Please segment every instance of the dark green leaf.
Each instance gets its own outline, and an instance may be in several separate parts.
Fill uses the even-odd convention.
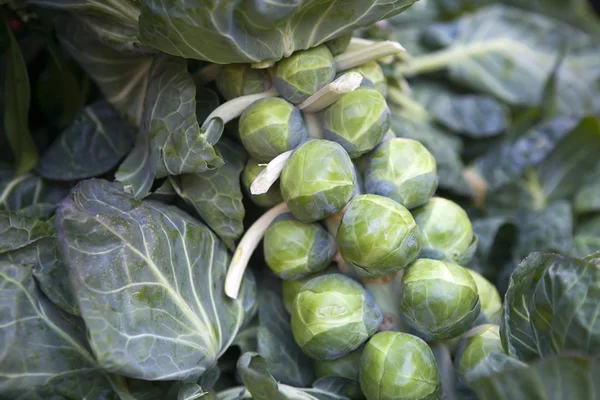
[[[573,240],[573,247],[570,255],[577,257],[584,257],[596,252],[600,251],[600,215],[596,215],[593,217],[584,219],[581,223],[576,226],[575,233]]]
[[[237,368],[241,379],[248,390],[252,394],[252,398],[256,400],[283,400],[288,398],[279,392],[278,383],[269,372],[266,360],[262,357],[255,353],[245,353],[238,359]]]
[[[506,294],[500,332],[504,348],[513,356],[525,361],[568,351],[580,351],[591,355],[600,353],[600,320],[596,317],[600,311],[600,267],[588,261],[563,256],[556,254],[531,253],[512,274],[509,287]]]
[[[518,228],[515,218],[504,216],[493,217],[474,219],[472,220],[473,230],[479,240],[474,263],[480,266],[481,273],[490,280],[495,281],[504,263],[510,260],[518,237]]]
[[[14,178],[13,170],[0,166],[0,210],[4,209],[13,210],[22,210],[29,208],[29,212],[39,216],[42,216],[51,214],[59,201],[67,194],[70,188],[69,186],[59,185],[52,184],[36,176],[29,174]]]
[[[30,269],[0,261],[0,304],[3,311],[0,315],[0,394],[3,398],[34,399],[118,399],[109,382],[110,376],[98,366],[86,341],[86,331],[82,321],[58,310],[37,290]]]
[[[596,399],[600,390],[600,382],[597,378],[600,374],[600,359],[572,356],[556,356],[544,359],[529,366],[523,366],[516,368],[509,368],[499,373],[485,376],[470,383],[480,398],[488,400],[510,400],[517,399],[540,400],[553,400],[572,399],[591,400]]]
[[[597,174],[594,178],[599,180],[595,182],[584,185],[580,187],[575,196],[574,203],[574,211],[578,214],[583,214],[591,212],[596,212],[600,211],[600,174]]]
[[[111,106],[104,101],[99,101],[86,107],[82,111],[69,127],[61,134],[47,151],[42,156],[36,168],[36,172],[44,178],[61,181],[78,180],[98,176],[113,169],[131,148],[135,137],[135,130],[128,123],[121,119]]]
[[[116,177],[135,198],[143,198],[148,194],[154,178],[159,178],[171,175],[191,174],[204,172],[223,166],[223,160],[213,147],[214,142],[209,142],[201,132],[195,113],[195,105],[196,89],[185,60],[161,54],[155,57],[149,76],[149,81],[144,103],[144,113],[142,117],[142,123],[134,149],[121,165]]]
[[[0,9],[0,18],[4,27],[3,31],[9,38],[9,45],[6,57],[6,68],[3,80],[3,110],[4,130],[16,161],[15,170],[15,176],[23,175],[35,167],[38,159],[38,151],[32,139],[29,129],[28,115],[30,104],[30,86],[27,68],[18,43],[8,25],[4,12]]]
[[[196,174],[186,174],[172,181],[179,196],[192,205],[197,213],[231,250],[235,250],[235,241],[243,234],[243,222],[245,211],[242,201],[243,196],[241,188],[240,175],[244,167],[247,156],[242,147],[230,141],[223,139],[215,146],[225,162],[223,166],[214,170]]]
[[[274,2],[262,0],[230,0],[207,4],[200,0],[172,3],[167,8],[159,0],[143,0],[141,7],[141,13],[139,21],[141,38],[143,42],[169,54],[190,58],[205,60],[220,64],[261,62],[270,60],[275,61],[288,56],[295,51],[313,47],[359,28],[400,13],[413,4],[416,0],[395,0],[389,1],[377,0],[369,2],[358,0],[342,2],[335,0],[296,0],[292,2]]]
[[[139,201],[124,193],[121,185],[100,180],[88,180],[80,183],[67,198],[60,203],[57,213],[58,241],[65,262],[70,270],[82,316],[86,323],[90,342],[99,362],[106,370],[136,378],[151,380],[196,380],[208,369],[215,365],[217,359],[227,349],[246,318],[246,313],[253,308],[255,293],[254,279],[248,273],[238,300],[229,299],[224,293],[224,280],[230,257],[225,247],[209,229],[178,209],[153,201]]]

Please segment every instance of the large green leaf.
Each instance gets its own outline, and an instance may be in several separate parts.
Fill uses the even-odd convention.
[[[15,175],[20,176],[34,168],[38,158],[38,151],[32,139],[29,129],[28,115],[30,104],[30,86],[27,68],[18,43],[9,27],[3,10],[0,10],[0,19],[4,27],[3,32],[9,39],[9,44],[6,56],[6,67],[3,79],[3,109],[4,131],[16,160]]]
[[[398,70],[406,76],[447,67],[451,79],[456,83],[491,94],[511,104],[538,105],[546,79],[552,71],[554,63],[559,56],[565,43],[569,45],[569,52],[558,73],[558,109],[565,114],[596,111],[600,110],[600,60],[597,56],[600,44],[584,33],[547,17],[502,5],[492,5],[452,22],[431,26],[427,31],[427,40],[434,45],[445,49],[425,56],[418,57]]]
[[[593,253],[600,252],[600,213],[590,218],[586,218],[579,224],[575,227],[575,235],[573,239],[573,246],[570,254],[576,257],[585,257]]]
[[[155,57],[150,71],[147,91],[145,96],[142,123],[134,149],[121,165],[116,175],[117,179],[124,184],[125,188],[137,198],[143,198],[149,193],[153,179],[172,175],[191,174],[205,172],[223,165],[223,160],[213,146],[219,137],[210,142],[201,132],[195,113],[196,105],[195,101],[196,89],[192,78],[187,69],[187,63],[184,59],[161,54]]]
[[[506,294],[500,332],[505,350],[511,355],[525,361],[568,351],[579,351],[588,354],[600,354],[600,319],[596,318],[600,310],[600,267],[589,261],[548,253],[532,253],[519,266],[511,276],[509,288]]]
[[[287,1],[247,0],[228,0],[208,3],[201,0],[176,1],[172,0],[143,0],[141,6],[142,11],[139,21],[141,38],[143,42],[169,54],[210,61],[218,64],[275,61],[290,55],[295,51],[310,48],[354,30],[400,13],[417,0],[376,0],[367,2],[359,0],[346,1],[334,0],[299,0]]]
[[[484,276],[492,281],[497,279],[501,269],[507,261],[512,260],[512,254],[519,236],[519,231],[516,219],[510,216],[490,216],[485,218],[472,219],[473,232],[478,236],[478,244],[474,260],[470,265],[481,272]]]
[[[488,400],[510,400],[517,399],[540,400],[554,400],[571,399],[592,400],[597,399],[600,392],[600,382],[597,378],[600,374],[600,360],[596,358],[589,358],[574,355],[548,357],[531,365],[514,368],[508,368],[498,373],[484,376],[472,382],[471,385],[480,398]]]
[[[600,174],[595,176],[596,182],[590,183],[584,185],[578,190],[574,199],[574,209],[577,214],[584,214],[590,212],[600,212]]]
[[[208,228],[176,208],[153,201],[139,201],[124,192],[120,184],[99,180],[82,181],[59,206],[57,213],[58,239],[64,260],[70,271],[82,316],[86,323],[91,346],[101,366],[111,372],[148,380],[196,380],[208,369],[214,366],[218,357],[227,349],[246,318],[246,313],[253,308],[255,292],[254,281],[250,274],[244,281],[240,299],[229,299],[224,293],[224,281],[230,258],[226,248]]]
[[[116,166],[132,147],[135,136],[135,130],[117,114],[109,104],[102,100],[86,107],[82,111],[69,127],[63,132],[43,155],[36,168],[36,172],[44,178],[53,180],[64,181],[78,180],[98,176],[109,171]]]
[[[147,50],[139,40],[138,20],[140,11],[136,0],[105,0],[101,1],[95,0],[26,0],[28,4],[64,12],[71,12],[91,32],[102,42],[120,51],[134,51],[139,52]]]
[[[108,374],[99,367],[92,354],[86,341],[86,330],[81,320],[58,310],[37,289],[30,269],[6,262],[0,262],[0,339],[0,396],[4,398],[28,400],[33,399],[119,399],[111,387]]]
[[[175,186],[178,194],[187,202],[192,205],[197,213],[231,250],[235,250],[235,241],[243,234],[243,222],[245,211],[242,201],[243,196],[241,188],[240,175],[244,167],[247,156],[243,148],[227,139],[223,139],[215,146],[226,163],[223,166],[214,170],[196,174],[189,174],[183,175],[178,179],[173,179],[172,182]]]

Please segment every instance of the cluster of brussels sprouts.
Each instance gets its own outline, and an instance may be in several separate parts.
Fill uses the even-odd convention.
[[[360,84],[339,93],[321,107],[313,107],[322,100],[321,94],[340,74],[335,56],[344,50],[336,43],[298,52],[263,71],[239,65],[225,66],[216,81],[225,98],[258,94],[267,91],[268,95],[249,104],[240,115],[238,136],[251,157],[242,175],[243,184],[255,203],[262,207],[275,207],[256,222],[264,229],[248,229],[233,258],[231,273],[264,237],[263,245],[265,261],[274,274],[281,278],[285,305],[290,314],[294,339],[304,353],[316,360],[317,376],[343,376],[356,382],[350,394],[353,398],[382,399],[441,399],[441,380],[433,353],[426,342],[455,339],[467,334],[460,344],[459,371],[467,377],[471,368],[500,347],[495,324],[469,332],[476,325],[497,322],[502,302],[494,286],[475,272],[463,267],[472,257],[477,242],[469,218],[460,205],[441,197],[434,197],[438,184],[436,161],[430,152],[418,141],[396,137],[390,130],[390,112],[385,99],[386,88],[384,75],[378,62],[371,60],[347,70],[346,74],[361,74]],[[404,332],[387,331],[383,309],[375,300],[372,282],[386,282],[391,277],[400,278],[400,290],[394,293],[398,307],[391,311],[403,321]],[[272,167],[276,176],[260,191],[253,190],[253,184]],[[228,294],[235,296],[235,288],[225,287]]]

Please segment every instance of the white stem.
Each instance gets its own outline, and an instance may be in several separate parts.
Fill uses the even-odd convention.
[[[267,60],[260,62],[251,64],[251,68],[256,69],[265,69],[270,68],[275,65],[275,61],[271,60]]]
[[[223,122],[225,124],[240,116],[247,107],[254,102],[263,98],[278,96],[278,92],[274,89],[273,89],[266,92],[238,97],[224,103],[218,107],[207,117],[202,126],[204,127],[213,119],[220,118]]]
[[[334,103],[340,98],[346,94],[356,90],[361,85],[363,78],[361,74],[357,72],[351,72],[342,75],[316,92],[298,106],[299,109],[308,113],[315,113],[329,106]]]
[[[388,56],[404,52],[406,51],[399,43],[391,41],[384,41],[372,45],[368,47],[353,51],[348,51],[337,56],[334,59],[336,66],[336,71],[343,71],[363,64],[369,61],[376,60]]]
[[[229,266],[225,281],[225,294],[235,300],[238,296],[243,277],[249,261],[252,254],[262,239],[266,231],[275,218],[288,211],[287,203],[281,203],[272,208],[260,217],[245,233],[237,247]]]
[[[292,149],[279,155],[269,162],[264,170],[260,172],[251,185],[250,190],[251,194],[256,195],[265,194],[279,178],[283,169],[287,163],[293,151]]]
[[[322,139],[323,135],[322,124],[318,114],[312,113],[303,113],[304,120],[308,133],[308,137],[315,139]]]
[[[376,41],[368,39],[366,39],[358,37],[352,37],[350,43],[346,49],[345,52],[352,52],[370,47],[377,43]]]

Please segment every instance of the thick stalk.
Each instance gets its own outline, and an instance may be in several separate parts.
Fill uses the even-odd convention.
[[[266,167],[254,180],[250,187],[251,194],[256,195],[267,193],[268,191],[275,182],[280,177],[281,173],[293,152],[293,150],[290,150],[279,155],[269,162]]]
[[[337,56],[334,59],[336,66],[336,71],[344,71],[361,65],[371,61],[380,59],[385,57],[402,53],[406,51],[399,43],[390,41],[385,41],[352,51],[348,51]]]
[[[243,277],[249,261],[252,254],[262,239],[266,231],[275,218],[288,211],[287,203],[281,203],[272,208],[264,214],[257,220],[253,224],[246,232],[239,243],[233,255],[232,260],[229,266],[225,281],[225,294],[235,300],[238,296]]]
[[[429,344],[435,358],[438,369],[440,373],[442,384],[442,398],[446,400],[455,400],[459,398],[455,388],[456,382],[455,370],[451,355],[450,349],[443,342],[431,342]]]
[[[312,95],[298,106],[299,109],[307,113],[314,113],[322,110],[334,103],[346,94],[356,90],[361,85],[363,77],[360,73],[354,72],[350,72],[339,77],[332,82],[322,88]]]

